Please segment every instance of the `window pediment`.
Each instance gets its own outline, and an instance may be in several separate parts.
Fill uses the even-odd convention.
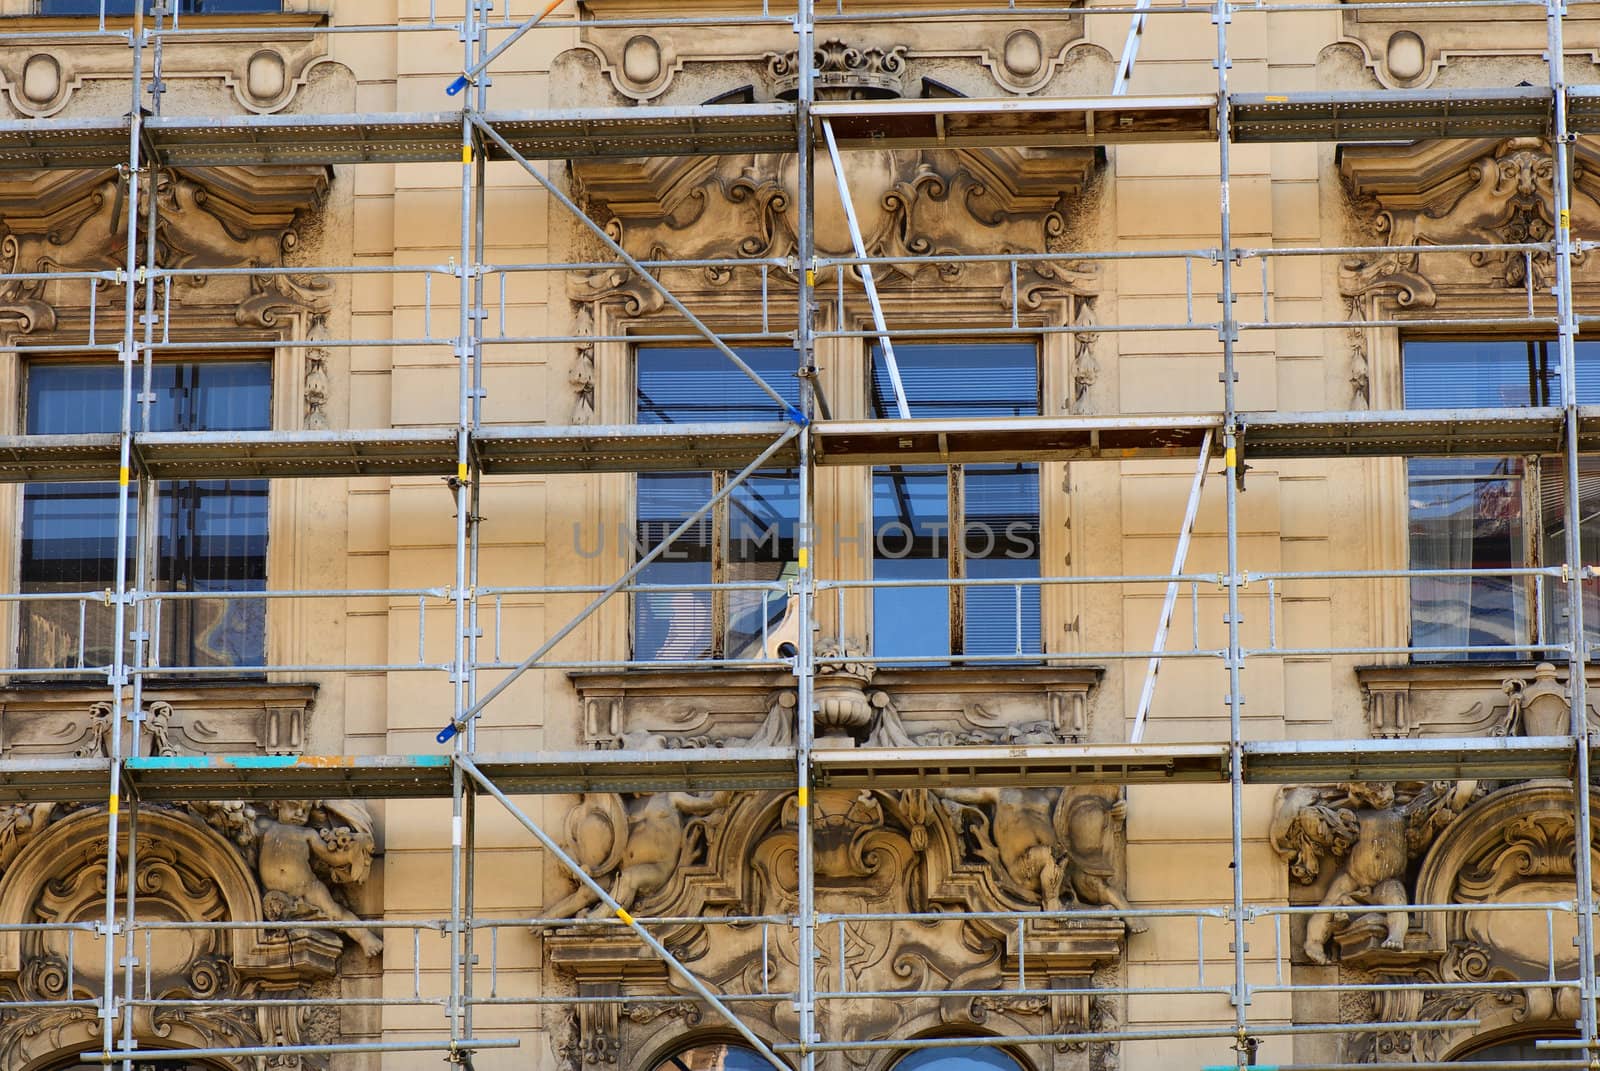
[[[231,166],[194,170],[162,169],[156,181],[158,265],[183,270],[290,266],[313,214],[320,210],[330,187],[332,168]],[[149,184],[144,185],[132,205],[115,169],[17,172],[0,180],[0,273],[120,271],[126,268],[127,212],[148,212]],[[237,306],[236,321],[242,325],[271,323],[275,310],[319,306],[332,285],[324,278],[277,274],[176,281],[173,298],[192,304]],[[14,280],[0,285],[0,325],[24,334],[54,330],[64,311],[90,305],[90,283],[83,280]],[[122,302],[110,286],[100,282],[92,292],[97,303]]]

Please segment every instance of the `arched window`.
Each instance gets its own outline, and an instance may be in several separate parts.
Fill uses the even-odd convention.
[[[679,1051],[658,1062],[652,1071],[770,1071],[770,1064],[754,1050],[743,1045],[726,1043],[702,1043]]]
[[[1536,1047],[1536,1042],[1545,1038],[1526,1037],[1517,1040],[1501,1042],[1472,1052],[1459,1058],[1458,1062],[1464,1063],[1513,1060],[1546,1060],[1558,1058],[1565,1055],[1558,1050],[1541,1049]]]
[[[1015,1057],[997,1047],[973,1046],[944,1047],[918,1050],[910,1053],[894,1064],[892,1071],[1027,1071]]]

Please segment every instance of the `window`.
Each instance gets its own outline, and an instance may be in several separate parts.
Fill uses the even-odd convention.
[[[1039,579],[1039,467],[1033,463],[984,464],[946,466],[887,466],[873,470],[873,578],[885,581],[965,579]],[[873,589],[873,646],[879,657],[1041,654],[1039,588],[1032,586],[878,587]],[[896,360],[912,418],[1038,415],[1040,410],[1037,350],[1032,343],[940,343],[895,346]],[[897,412],[882,350],[874,346],[870,393],[872,417],[891,417]]]
[[[1408,462],[1410,562],[1413,569],[1503,569],[1565,560],[1564,462],[1560,457],[1417,458]],[[1507,647],[1536,642],[1565,643],[1568,615],[1562,585],[1510,577],[1427,577],[1411,579],[1412,645],[1419,647]],[[1407,408],[1504,407],[1561,404],[1559,353],[1554,341],[1492,339],[1468,341],[1410,340],[1404,344],[1404,389]],[[1579,342],[1577,398],[1583,404],[1600,403],[1600,342]],[[1600,508],[1600,457],[1580,459],[1580,496],[1585,516]],[[1585,582],[1585,621],[1591,643],[1600,638],[1600,585]],[[1419,659],[1515,658],[1515,651],[1418,654]],[[1583,531],[1583,560],[1592,561],[1600,547],[1600,531]]]
[[[795,529],[798,517],[798,473],[793,469],[774,469],[753,474],[642,572],[637,582],[647,585],[773,582],[795,573]],[[788,601],[757,590],[641,592],[634,599],[634,658],[641,660],[680,660],[759,657],[765,616],[769,638],[778,633]],[[645,425],[778,420],[777,404],[719,351],[708,348],[641,346],[636,352],[636,419]],[[725,485],[731,473],[722,472],[640,473],[637,478],[636,538],[639,554],[645,554]],[[740,356],[791,404],[799,404],[794,350],[769,347],[739,350]]]
[[[183,15],[236,13],[281,12],[283,0],[168,0],[168,11]],[[106,16],[126,16],[132,14],[136,5],[135,0],[39,0],[39,14],[44,15],[99,15],[103,6]],[[143,0],[144,9],[148,14],[154,6],[153,0]]]
[[[156,590],[176,592],[259,591],[265,587],[268,493],[266,480],[165,481],[156,485],[154,579]],[[23,496],[20,581],[22,593],[98,591],[115,584],[118,487],[113,483],[37,483],[26,485]],[[150,419],[153,431],[263,430],[270,427],[270,361],[155,364],[152,379],[156,402]],[[156,638],[161,664],[171,667],[258,666],[265,662],[265,606],[263,600],[161,600]],[[116,365],[39,362],[27,368],[25,427],[30,435],[102,432],[119,429],[123,371]],[[69,603],[42,601],[22,604],[20,664],[24,667],[64,669],[110,663],[113,634],[112,611],[100,604]],[[130,556],[137,514],[131,501],[127,524]]]
[[[1536,1040],[1563,1038],[1571,1038],[1571,1034],[1543,1036],[1539,1038],[1526,1038],[1516,1041],[1499,1043],[1475,1051],[1456,1060],[1461,1063],[1515,1061],[1547,1061],[1568,1058],[1570,1054],[1557,1050],[1543,1049],[1536,1047]]]
[[[1000,1048],[974,1045],[970,1046],[925,1049],[912,1052],[893,1065],[891,1071],[1024,1071],[1023,1066],[1017,1059]]]
[[[706,1043],[682,1050],[658,1062],[652,1071],[770,1071],[770,1066],[765,1059],[753,1049],[738,1044]]]

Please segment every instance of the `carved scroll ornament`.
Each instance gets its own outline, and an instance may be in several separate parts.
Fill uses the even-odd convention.
[[[200,305],[230,305],[240,326],[271,327],[285,313],[327,306],[332,286],[326,278],[290,272],[206,277],[209,269],[287,268],[326,194],[331,174],[323,167],[276,168],[220,167],[192,173],[181,169],[160,169],[130,201],[127,182],[114,171],[23,173],[0,186],[0,269],[7,273],[80,272],[119,273],[125,269],[128,215],[136,212],[142,225],[148,214],[152,185],[156,204],[156,265],[193,273],[174,280],[172,300]],[[105,279],[15,279],[0,285],[0,326],[22,335],[53,330],[69,309],[85,316],[88,305],[121,300],[110,292],[120,283]],[[141,234],[136,260],[142,265],[146,247]]]
[[[360,803],[283,801],[274,806],[234,802],[139,807],[138,910],[140,919],[177,922],[277,921],[281,928],[190,930],[187,941],[149,945],[141,968],[156,999],[218,1001],[207,1008],[137,1007],[134,1026],[138,1036],[162,1038],[168,1047],[239,1047],[335,1040],[325,1024],[311,1022],[284,999],[334,995],[345,938],[336,931],[296,926],[298,919],[356,920],[337,890],[359,886],[368,876],[375,841],[370,818]],[[105,912],[104,859],[106,820],[104,809],[42,802],[0,807],[0,911],[16,922],[75,922],[102,918]],[[100,961],[83,940],[72,944],[63,930],[0,933],[0,997],[6,1000],[60,1001],[95,997],[105,984]],[[0,1066],[29,1068],[59,1051],[94,1047],[100,1031],[93,1009],[45,1007],[9,1011],[0,1023]],[[368,930],[352,924],[348,938],[373,955],[382,945]],[[310,1070],[323,1065],[288,1055],[267,1060],[271,1068]],[[116,896],[122,897],[129,867],[120,860]],[[253,1058],[230,1063],[241,1071],[257,1067]]]

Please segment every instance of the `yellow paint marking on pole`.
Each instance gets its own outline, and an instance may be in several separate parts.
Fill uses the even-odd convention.
[[[119,797],[115,793],[109,796],[108,806],[110,815],[115,816],[119,814]]]
[[[467,464],[463,462],[459,462],[457,475],[458,481],[464,484],[469,482],[469,469]]]
[[[130,484],[130,469],[128,465],[124,465],[119,468],[119,486],[126,487]]]
[[[803,570],[808,567],[809,557],[809,548],[801,547],[798,551],[798,567]]]
[[[626,924],[631,926],[636,925],[634,918],[627,910],[619,907],[616,913],[618,918]]]
[[[1236,449],[1232,446],[1225,449],[1225,466],[1230,469],[1236,467],[1237,461]]]
[[[802,785],[798,787],[797,794],[797,799],[798,807],[803,808],[808,807],[808,788]]]
[[[464,143],[462,147],[462,163],[467,166],[473,162],[473,150],[470,143]]]

